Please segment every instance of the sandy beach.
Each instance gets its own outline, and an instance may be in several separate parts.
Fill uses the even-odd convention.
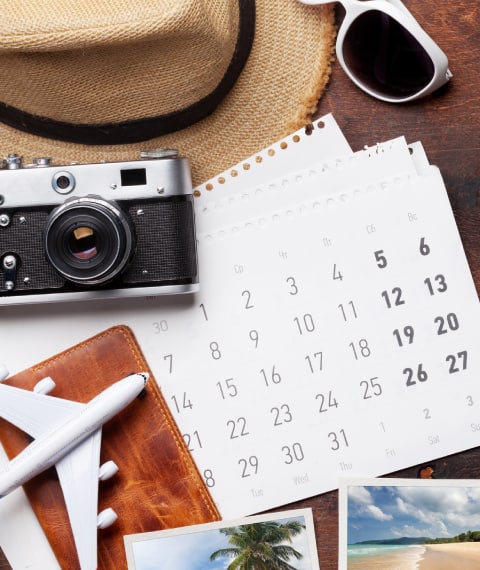
[[[425,551],[422,559],[419,565],[419,570],[480,570],[480,543],[468,542],[466,543],[455,543],[432,545],[425,545]]]

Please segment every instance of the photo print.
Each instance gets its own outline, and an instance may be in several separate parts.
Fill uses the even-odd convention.
[[[342,480],[339,489],[339,570],[451,570],[455,569],[476,570],[480,569],[480,480],[445,480],[370,478]]]
[[[297,570],[320,570],[316,546],[312,513],[310,509],[299,509],[262,515],[252,516],[234,520],[210,523],[160,531],[130,535],[124,537],[128,566],[128,570],[220,570],[224,570],[234,563],[236,568],[289,568]],[[255,564],[256,557],[264,566]]]

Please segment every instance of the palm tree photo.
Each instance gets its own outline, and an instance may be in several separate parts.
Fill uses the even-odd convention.
[[[291,546],[292,538],[300,534],[307,527],[298,521],[293,520],[282,523],[272,521],[255,523],[219,529],[219,532],[229,537],[228,543],[232,546],[217,550],[210,555],[210,560],[213,561],[221,557],[233,558],[226,570],[297,570],[289,563],[290,559],[299,560],[304,556]]]

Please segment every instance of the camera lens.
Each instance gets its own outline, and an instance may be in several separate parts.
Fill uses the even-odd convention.
[[[45,234],[45,251],[48,259],[55,269],[67,280],[80,285],[100,285],[112,280],[125,268],[133,253],[135,245],[135,238],[133,228],[127,216],[117,204],[97,197],[88,196],[68,200],[51,212],[47,222]]]

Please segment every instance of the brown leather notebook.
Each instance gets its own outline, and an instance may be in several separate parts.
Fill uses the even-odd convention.
[[[131,330],[125,326],[117,326],[109,329],[4,381],[8,384],[31,390],[42,377],[51,376],[57,384],[51,395],[82,402],[88,401],[109,385],[134,372],[146,371],[151,374],[144,393],[102,428],[101,462],[112,460],[121,468],[114,477],[104,482],[99,482],[99,511],[111,506],[118,515],[118,520],[109,528],[98,531],[98,569],[103,570],[118,570],[127,567],[123,538],[127,534],[178,527],[220,520],[220,516],[205,484],[191,456]],[[76,552],[60,485],[54,467],[25,485],[24,489],[57,557],[62,569],[75,570],[79,568]],[[29,443],[26,434],[0,418],[0,439],[10,457],[14,456]]]

